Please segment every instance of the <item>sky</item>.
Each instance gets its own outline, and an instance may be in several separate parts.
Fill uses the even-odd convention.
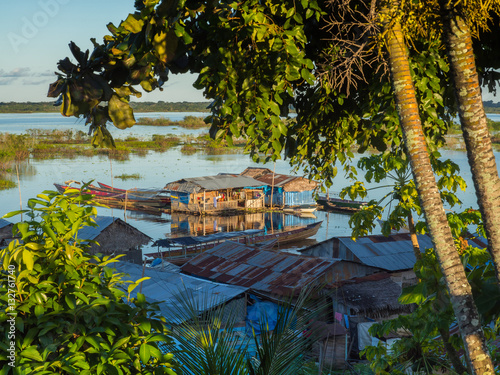
[[[105,25],[112,21],[116,26],[134,10],[134,0],[19,0],[15,1],[9,0],[9,5],[2,10],[0,17],[0,102],[27,102],[54,101],[47,97],[48,85],[56,80],[57,61],[71,55],[68,45],[71,40],[83,50],[92,49],[91,37],[102,43],[103,36],[110,34]],[[185,101],[196,102],[205,101],[201,91],[191,87],[196,77],[190,74],[182,75],[171,75],[162,92],[156,90],[150,93],[145,93],[139,101],[151,101],[180,102]],[[485,94],[483,100],[500,101],[500,96]]]
[[[48,85],[56,80],[57,62],[66,57],[72,57],[68,45],[70,41],[75,42],[82,50],[93,49],[91,38],[96,38],[96,42],[102,42],[103,37],[110,34],[106,27],[109,21],[117,25],[130,13],[134,11],[134,0],[9,0],[9,5],[4,7],[0,15],[0,102],[29,102],[54,101],[55,99],[47,97]],[[176,102],[188,101],[193,102],[205,101],[201,91],[191,87],[196,77],[187,73],[182,75],[171,75],[163,90],[143,94],[142,98],[133,100]]]

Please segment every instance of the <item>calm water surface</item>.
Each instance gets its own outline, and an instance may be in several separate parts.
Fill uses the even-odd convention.
[[[192,155],[185,155],[180,152],[180,146],[163,153],[150,152],[144,156],[132,155],[125,161],[110,161],[107,156],[81,157],[71,159],[31,160],[21,166],[19,188],[0,191],[0,217],[6,213],[26,206],[26,201],[45,190],[55,190],[53,183],[59,183],[71,179],[79,181],[99,181],[123,188],[161,188],[169,182],[186,177],[195,177],[213,175],[224,172],[229,173],[239,173],[249,166],[256,166],[247,155],[237,154],[212,156],[199,152]],[[307,224],[316,221],[323,221],[322,227],[312,241],[322,241],[331,237],[349,235],[348,215],[315,211],[316,219],[285,215],[264,216],[260,221],[267,230],[279,229],[284,226]],[[155,216],[123,210],[98,208],[99,214],[119,217],[148,235],[154,239],[158,239],[171,235],[187,234],[188,226],[179,224],[178,218],[165,214]],[[21,133],[32,128],[86,130],[84,124],[73,118],[65,118],[58,114],[47,114],[0,114],[0,132]],[[461,174],[469,186],[466,192],[459,192],[459,197],[464,203],[462,208],[477,207],[465,151],[442,151],[443,157],[451,159],[461,167]],[[111,129],[113,136],[123,138],[130,135],[142,137],[147,137],[153,134],[193,134],[193,130],[179,128],[165,127],[137,126],[127,130]],[[230,229],[249,229],[247,223],[253,221],[253,218],[243,217],[237,219],[231,224],[224,219],[209,216],[203,224],[207,231],[224,231]],[[143,117],[167,117],[173,120],[182,120],[186,115],[205,117],[205,113],[149,113],[136,114],[136,118]],[[337,192],[351,183],[340,174],[330,191]],[[285,161],[278,161],[275,168],[277,173],[291,174],[291,167]],[[142,179],[123,181],[112,177],[117,175],[138,173]],[[378,189],[370,192],[369,199],[379,199],[387,193],[388,189]],[[500,121],[500,115],[489,115],[493,120]],[[266,166],[273,170],[273,165]],[[17,176],[10,176],[14,181]],[[16,217],[8,220],[16,221]],[[379,233],[378,227],[374,233]]]

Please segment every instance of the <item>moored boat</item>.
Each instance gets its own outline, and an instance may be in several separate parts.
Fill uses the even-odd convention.
[[[359,211],[369,203],[362,201],[348,200],[334,197],[322,196],[318,196],[317,203],[323,206],[327,210],[337,211],[342,212],[355,212]]]
[[[93,185],[87,185],[85,192],[94,196],[94,200],[107,205],[117,207],[133,210],[150,210],[167,208],[170,203],[170,196],[163,194],[156,193],[156,195],[153,194],[147,195],[136,194],[135,191],[120,189],[98,187]],[[70,186],[75,181],[69,181],[64,184],[53,183],[59,192],[63,192],[69,188],[81,190],[81,186]]]
[[[244,244],[262,246],[272,243],[272,247],[287,243],[306,239],[316,234],[321,226],[322,221],[303,226],[279,232],[267,233],[261,230],[251,230],[232,232],[221,232],[206,236],[191,236],[161,239],[155,242],[153,246],[158,246],[158,251],[154,253],[148,253],[144,255],[156,258],[160,257],[185,256],[189,254],[196,254],[212,248],[222,242],[229,240],[238,242]],[[160,247],[169,248],[169,250],[164,251],[160,251]]]
[[[317,210],[317,205],[301,205],[297,206],[293,206],[287,207],[286,205],[283,209],[284,212],[295,213],[293,214],[308,213],[312,213]]]

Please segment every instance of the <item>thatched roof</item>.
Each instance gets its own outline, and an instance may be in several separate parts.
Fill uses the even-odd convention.
[[[366,277],[349,280],[344,283],[335,291],[335,295],[338,302],[344,304],[353,314],[360,315],[360,314],[375,317],[386,317],[394,314],[409,313],[415,309],[415,304],[403,305],[397,301],[402,291],[402,287],[391,279],[389,274],[375,274]]]
[[[320,321],[317,321],[312,324],[311,329],[317,334],[317,339],[321,340],[338,336],[346,335],[348,332],[346,328],[344,328],[339,322],[328,323]]]

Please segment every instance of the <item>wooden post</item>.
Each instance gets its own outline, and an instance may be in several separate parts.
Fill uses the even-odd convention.
[[[125,197],[124,213],[124,220],[126,223],[126,214],[127,206],[128,194],[128,190],[126,190]]]
[[[276,162],[274,162],[273,174],[272,178],[271,193],[271,197],[270,208],[272,211],[273,207],[273,198],[274,186],[275,172]],[[265,204],[265,201],[264,202]]]
[[[112,163],[112,159],[108,156],[109,157],[110,165],[110,170],[111,180],[111,184],[112,188],[114,186],[113,183],[113,178]]]
[[[19,172],[18,168],[18,164],[16,162],[16,170],[18,186],[19,193],[20,205],[20,210],[22,211],[22,199],[20,183]],[[22,212],[20,216],[22,222]]]

